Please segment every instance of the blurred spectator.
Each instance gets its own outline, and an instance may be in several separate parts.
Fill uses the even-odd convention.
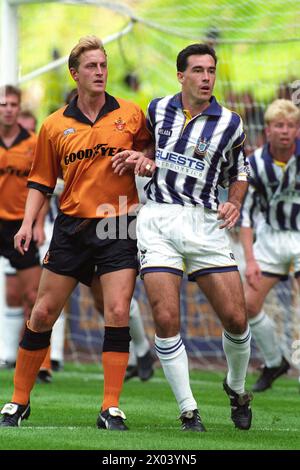
[[[231,90],[229,90],[225,95],[225,104],[229,109],[238,113],[240,113],[240,96],[233,91]]]
[[[37,120],[34,114],[29,110],[23,110],[19,113],[18,122],[21,126],[29,131],[34,132],[36,132]]]
[[[226,96],[230,95],[233,97],[234,95],[233,88],[233,79],[232,56],[232,46],[223,43],[222,45],[222,40],[220,31],[217,27],[213,26],[206,31],[205,35],[204,42],[209,46],[216,50],[217,55],[218,57],[220,53],[220,58],[218,58],[217,73],[218,77],[218,82],[216,86],[217,93],[221,95],[223,101],[225,101],[225,105],[229,107],[229,109],[236,111],[236,109],[231,107],[228,101],[226,101]]]
[[[255,148],[262,146],[265,142],[264,127],[264,107],[260,104],[256,102],[251,92],[247,91],[241,95],[241,99],[242,115],[244,123],[244,127],[246,135],[246,141],[245,150],[247,155],[253,152]]]
[[[292,89],[291,85],[294,80],[295,79],[291,79],[290,81],[285,82],[281,82],[277,90],[277,98],[282,99],[292,100]]]
[[[130,72],[126,74],[123,81],[130,89],[134,91],[138,91],[140,87],[140,85],[139,78],[137,74],[133,72]]]

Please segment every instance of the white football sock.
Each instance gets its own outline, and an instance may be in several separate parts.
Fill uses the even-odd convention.
[[[160,360],[166,378],[169,383],[177,401],[181,413],[187,411],[197,409],[197,404],[194,398],[190,387],[189,376],[188,360],[185,348],[179,333],[176,336],[167,338],[160,338],[155,335],[155,347],[157,355]]]
[[[135,353],[137,357],[141,357],[145,355],[150,349],[150,345],[145,333],[143,322],[141,316],[139,305],[136,299],[132,298],[130,306],[129,321],[130,333],[132,340],[131,340],[134,346]]]
[[[227,379],[227,383],[232,390],[239,394],[243,393],[245,390],[245,382],[248,365],[250,357],[250,351],[251,335],[249,325],[244,333],[239,335],[230,333],[224,330],[222,336],[223,348],[226,356],[228,368]]]
[[[279,347],[279,341],[276,333],[274,321],[271,318],[267,316],[263,310],[254,318],[250,319],[249,318],[249,322],[252,334],[265,362],[265,365],[270,368],[279,366],[281,362],[282,358],[282,353]]]
[[[22,307],[13,307],[5,306],[4,310],[3,325],[3,359],[8,362],[15,362],[19,345],[21,332],[24,325],[24,313]]]
[[[51,338],[51,351],[50,355],[52,360],[63,362],[64,358],[64,354],[65,326],[65,316],[63,310],[53,326]]]

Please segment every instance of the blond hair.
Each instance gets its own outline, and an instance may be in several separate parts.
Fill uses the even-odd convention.
[[[81,38],[78,43],[71,51],[68,61],[68,65],[69,69],[73,68],[77,71],[79,64],[79,59],[82,53],[86,51],[95,50],[99,49],[107,56],[104,46],[101,40],[97,37],[93,35],[89,35]]]
[[[285,99],[277,99],[268,106],[264,116],[265,122],[268,125],[273,121],[279,118],[286,118],[295,120],[295,122],[300,123],[300,110],[292,101]]]

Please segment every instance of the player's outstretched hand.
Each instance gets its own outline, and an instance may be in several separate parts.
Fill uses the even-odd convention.
[[[148,158],[141,152],[130,150],[126,150],[116,154],[116,155],[112,157],[112,166],[114,170],[114,173],[121,175],[128,171],[131,171],[140,176],[152,176],[154,170],[156,166],[154,161]]]
[[[136,161],[135,165],[135,169],[134,171],[136,176],[142,176],[151,177],[155,170],[156,166],[155,162],[151,159],[147,158],[143,153]]]
[[[114,173],[121,175],[129,171],[134,172],[135,165],[136,161],[139,157],[134,155],[137,154],[141,154],[140,152],[136,152],[131,150],[125,150],[121,152],[119,152],[111,158],[112,164],[112,168],[114,169]],[[130,158],[128,157],[131,157],[129,161],[126,161]]]
[[[22,224],[22,226],[14,237],[14,247],[17,251],[23,255],[28,251],[29,245],[32,238],[32,227],[27,225],[27,226]]]

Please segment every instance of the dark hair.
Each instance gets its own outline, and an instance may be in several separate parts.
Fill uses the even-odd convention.
[[[187,46],[184,50],[180,51],[177,57],[177,71],[182,72],[186,70],[188,63],[188,57],[192,55],[204,55],[208,54],[208,55],[212,56],[215,62],[215,66],[217,63],[217,57],[214,49],[208,45],[207,44],[203,44],[197,43],[198,44],[194,44]]]
[[[18,97],[19,102],[21,102],[21,90],[15,86],[11,85],[6,85],[0,88],[0,95],[8,96],[9,95],[14,95]]]
[[[37,122],[37,118],[36,117],[32,111],[28,109],[24,109],[19,113],[19,117],[30,118],[31,118],[35,120],[35,122]]]

